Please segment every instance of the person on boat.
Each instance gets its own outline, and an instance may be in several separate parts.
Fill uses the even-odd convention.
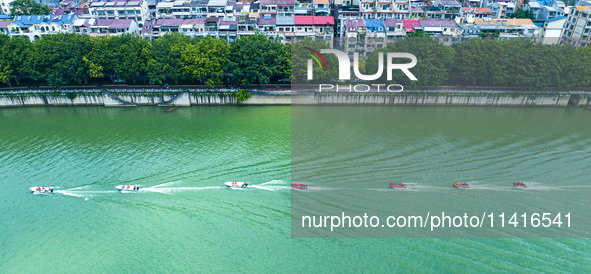
[[[53,191],[52,187],[49,187],[49,192],[52,193],[53,193]]]
[[[247,187],[248,185],[249,184],[245,183],[244,182],[243,187]]]
[[[39,191],[41,190],[39,186],[37,186],[36,191],[40,192]]]

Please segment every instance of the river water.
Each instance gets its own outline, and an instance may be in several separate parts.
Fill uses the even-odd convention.
[[[167,113],[156,107],[121,108],[83,107],[0,108],[0,273],[59,272],[209,272],[213,271],[290,272],[366,271],[370,272],[403,271],[562,271],[570,272],[591,271],[591,241],[586,239],[399,239],[293,238],[291,229],[292,109],[288,107],[254,107],[215,106],[183,108]],[[439,161],[422,162],[422,168],[413,163],[433,154],[471,155],[465,158],[482,157],[478,164],[493,163],[499,168],[522,161],[520,180],[528,180],[555,188],[561,175],[578,187],[590,180],[580,169],[588,169],[591,113],[582,109],[526,108],[419,107],[387,109],[366,106],[345,111],[352,114],[388,115],[395,115],[406,133],[397,135],[398,141],[408,143],[408,151],[400,152],[406,163],[399,180],[437,184],[455,178],[476,178],[491,185],[515,177],[489,171],[481,175],[461,170],[467,167],[460,160],[455,171]],[[506,139],[496,140],[499,132],[513,132],[518,136],[524,126],[533,128],[535,135],[523,141],[528,148],[516,148],[515,162],[507,163],[503,156],[482,154],[487,146],[497,146],[502,151],[515,142]],[[354,116],[347,122],[362,127],[373,139],[383,137],[386,131],[368,128],[364,119],[355,121]],[[57,191],[51,195],[33,195],[28,188],[36,185],[53,186]],[[248,181],[252,187],[241,190],[231,190],[222,185],[228,181]],[[140,192],[121,194],[114,187],[121,184],[140,185]],[[362,166],[382,154],[377,146],[374,154],[358,155],[356,161]],[[421,143],[430,140],[448,145],[419,149]],[[312,187],[334,187],[335,182],[310,181]],[[465,148],[454,154],[456,142],[452,133],[465,137],[459,139]],[[381,182],[363,186],[367,190],[381,187],[391,178],[380,178]],[[321,110],[308,110],[309,115],[335,111],[328,108]],[[543,171],[549,165],[555,165],[560,174]],[[542,144],[553,145],[558,149],[543,150]],[[344,174],[354,175],[343,165]],[[573,157],[562,156],[564,152],[573,153]],[[541,169],[529,169],[530,164]]]

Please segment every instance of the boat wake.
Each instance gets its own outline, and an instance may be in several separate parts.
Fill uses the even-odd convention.
[[[80,193],[76,191],[64,190],[57,190],[53,192],[55,193],[59,193],[64,195],[69,196],[80,198],[85,198],[83,199],[87,200],[93,196],[91,194],[81,193]]]
[[[140,188],[139,192],[146,191],[150,192],[154,192],[166,194],[171,194],[175,192],[188,191],[195,191],[213,189],[221,189],[224,187],[218,186],[208,186],[204,187],[156,187]]]
[[[271,181],[256,185],[249,184],[247,188],[253,188],[265,190],[270,191],[276,191],[287,190],[291,189],[287,182],[280,180],[273,180]]]

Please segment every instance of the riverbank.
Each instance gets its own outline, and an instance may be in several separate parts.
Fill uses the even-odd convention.
[[[393,93],[320,93],[292,94],[288,91],[278,92],[253,92],[250,98],[243,102],[237,102],[233,92],[199,92],[179,91],[153,92],[137,90],[130,92],[73,92],[69,91],[35,92],[13,92],[0,94],[0,107],[43,106],[94,106],[117,107],[150,106],[182,106],[205,105],[338,105],[459,105],[504,106],[541,106],[564,107],[571,105],[591,109],[591,95],[583,92],[570,94],[564,93],[526,93],[514,92],[510,93],[502,92],[464,92],[460,93],[448,92],[415,92]]]

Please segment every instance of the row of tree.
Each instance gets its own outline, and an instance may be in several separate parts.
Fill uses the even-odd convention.
[[[137,36],[128,35],[94,38],[85,35],[67,34],[46,35],[31,42],[27,38],[0,36],[0,81],[11,86],[15,84],[19,85],[22,78],[27,77],[58,87],[63,85],[88,83],[90,78],[107,78],[114,82],[136,83],[139,79],[161,85],[166,81],[178,83],[182,81],[213,86],[230,82],[241,85],[266,84],[273,80],[289,78],[290,66],[289,47],[284,45],[278,40],[269,38],[261,34],[242,37],[230,45],[224,39],[208,38],[193,38],[177,33],[165,35],[150,42]]]
[[[517,39],[501,41],[497,40],[472,39],[467,42],[446,46],[430,38],[422,37],[401,39],[385,48],[374,51],[367,60],[366,69],[367,74],[373,74],[377,71],[378,57],[378,52],[406,52],[414,54],[418,61],[415,67],[409,70],[417,77],[419,81],[410,81],[401,71],[394,71],[393,82],[412,86],[467,85],[480,86],[506,86],[536,89],[545,88],[555,88],[566,89],[576,87],[587,87],[591,85],[591,48],[540,44],[524,39]]]
[[[20,84],[21,78],[28,77],[58,87],[63,85],[88,83],[92,78],[108,81],[133,83],[144,80],[158,85],[168,81],[206,84],[212,87],[230,82],[239,85],[265,84],[282,79],[289,79],[295,83],[305,83],[308,75],[307,69],[309,60],[313,60],[313,78],[324,82],[338,80],[338,60],[334,54],[320,54],[321,49],[331,48],[325,41],[305,39],[289,46],[260,34],[242,37],[229,45],[224,39],[208,38],[192,38],[177,33],[165,35],[152,41],[129,35],[96,38],[73,34],[60,34],[44,36],[32,42],[25,38],[0,36],[0,81],[9,85]],[[358,61],[361,73],[372,75],[378,71],[378,52],[405,52],[414,54],[419,62],[410,70],[419,80],[411,82],[404,73],[395,69],[392,82],[411,87],[449,85],[500,86],[524,87],[535,89],[550,87],[557,88],[587,87],[591,85],[591,48],[541,44],[521,39],[503,41],[475,39],[451,46],[446,46],[429,37],[406,37],[371,53],[367,59]],[[387,83],[385,70],[378,83]],[[397,62],[409,62],[407,58]]]

